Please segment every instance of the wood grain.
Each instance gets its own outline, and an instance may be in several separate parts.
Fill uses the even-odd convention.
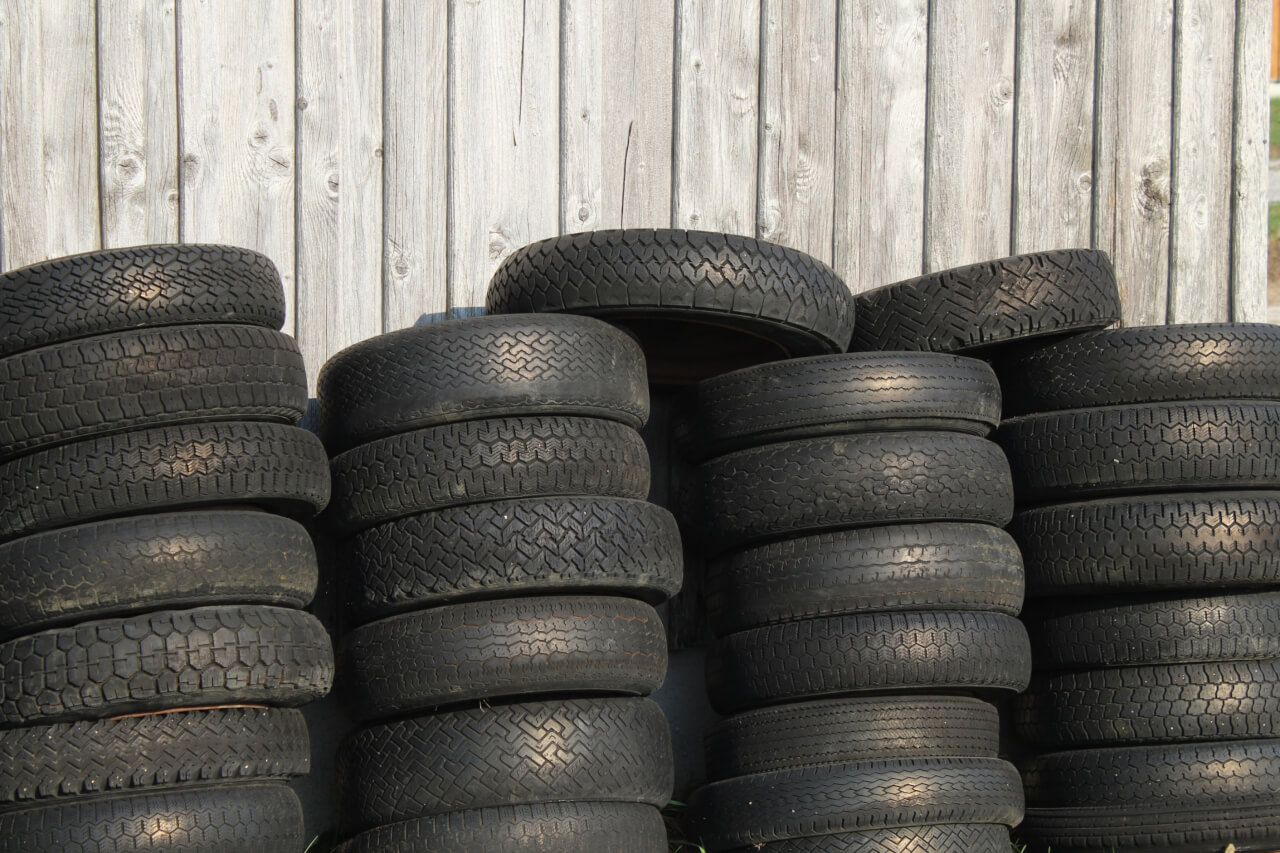
[[[1235,49],[1235,67],[1233,173],[1231,227],[1231,320],[1239,322],[1266,322],[1268,314],[1268,274],[1267,270],[1269,121],[1270,106],[1267,90],[1267,25],[1273,9],[1267,0],[1240,0],[1237,6]]]
[[[603,183],[602,170],[603,73],[605,47],[602,42],[605,12],[598,0],[562,0],[561,16],[560,189],[559,232],[567,233],[601,228]]]

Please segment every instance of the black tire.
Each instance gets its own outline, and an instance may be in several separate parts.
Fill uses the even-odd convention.
[[[898,828],[852,833],[838,833],[829,835],[783,840],[752,846],[749,850],[764,853],[993,853],[1002,853],[1010,848],[1009,829],[1003,825],[989,824],[941,824],[931,826]]]
[[[1007,533],[987,524],[898,524],[792,538],[740,551],[710,566],[707,578],[707,615],[718,636],[763,625],[816,617],[891,610],[981,610],[1018,615],[1023,599],[1023,573],[1018,549]]]
[[[34,726],[0,731],[0,804],[10,805],[114,793],[148,793],[151,789],[288,778],[307,774],[311,768],[307,726],[300,711],[292,709],[219,708]]]
[[[474,504],[406,517],[362,531],[347,543],[345,564],[351,575],[351,591],[347,600],[361,622],[412,609],[469,600],[537,594],[596,594],[633,596],[656,605],[680,590],[683,563],[679,532],[673,515],[657,505],[635,500],[593,497],[552,497]]]
[[[1036,675],[1026,693],[1015,701],[1013,717],[1020,736],[1050,748],[1064,748],[1280,737],[1280,660],[1261,660],[1118,667]]]
[[[507,314],[527,312],[589,314],[623,326],[639,337],[653,382],[689,382],[749,365],[786,358],[844,352],[854,325],[853,300],[846,286],[831,268],[804,253],[741,236],[668,229],[626,229],[569,234],[524,246],[505,258],[490,282],[486,303],[489,313]]]
[[[160,427],[91,439],[38,451],[0,465],[0,540],[116,516],[224,504],[254,504],[297,517],[309,517],[325,507],[329,497],[329,479],[324,449],[315,435],[295,426],[267,423],[229,422]]]
[[[571,495],[595,495],[643,499],[649,490],[649,457],[639,433],[623,424],[591,418],[549,416],[484,420],[430,427],[377,440],[338,455],[332,462],[334,505],[330,520],[340,533],[352,533],[401,517],[455,506],[507,499]]]
[[[1110,329],[1083,334],[1011,354],[999,364],[1000,380],[1006,395],[1005,415],[1119,405],[1221,399],[1280,400],[1280,328],[1266,324],[1198,324]]]
[[[375,337],[346,348],[326,362],[318,377],[319,430],[333,453],[395,433],[452,422],[509,416],[572,415],[613,419],[637,429],[647,421],[649,406],[644,360],[640,348],[628,334],[588,317],[543,315],[469,317],[405,329]]]
[[[996,758],[936,758],[877,761],[823,766],[742,776],[711,783],[695,792],[689,806],[698,815],[702,841],[710,851],[732,850],[784,839],[935,824],[980,823],[1016,826],[1023,814],[1023,792],[1016,768]]]
[[[1232,492],[1154,495],[1047,506],[1017,513],[1009,529],[1023,553],[1029,595],[1078,595],[1095,592],[1161,590],[1225,590],[1280,584],[1280,492]]]
[[[727,718],[711,728],[704,737],[707,774],[710,781],[765,772],[797,769],[831,763],[847,763],[883,759],[957,757],[996,757],[999,747],[999,721],[995,707],[978,699],[956,696],[888,696],[795,703],[750,711]]]
[[[339,853],[527,853],[538,850],[557,853],[667,853],[667,833],[659,810],[645,804],[578,802],[530,804],[458,812],[380,826],[360,834],[338,848]]]
[[[672,798],[673,760],[667,721],[660,708],[648,699],[606,698],[518,704],[448,712],[385,723],[356,731],[347,738],[338,755],[345,825],[352,830],[450,812],[505,806],[580,800],[641,803],[661,808]]]
[[[0,853],[297,853],[305,844],[301,803],[294,792],[281,783],[264,783],[134,796],[111,796],[0,812]]]
[[[986,351],[996,344],[1102,328],[1120,320],[1121,302],[1111,262],[1105,253],[1093,250],[1071,249],[1020,255],[936,272],[862,293],[855,301],[858,319],[850,350],[924,350],[944,352]]]
[[[285,320],[284,289],[278,272],[267,256],[244,249],[226,246],[188,244],[143,246],[104,250],[55,259],[0,274],[0,357],[57,342],[141,327],[201,323],[240,323],[280,330]]]
[[[999,447],[986,439],[956,433],[920,431],[815,438],[738,451],[699,465],[699,491],[704,514],[703,535],[707,549],[720,553],[765,540],[822,530],[906,522],[963,521],[1007,525],[1013,513],[1013,494],[1007,463]]]
[[[138,616],[88,622],[68,628],[49,630],[0,643],[0,728],[156,711],[227,704],[300,705],[326,695],[331,685],[334,668],[330,639],[317,618],[302,611],[263,606],[224,606],[155,612]]]
[[[901,613],[863,614],[798,621],[731,634],[714,643],[707,659],[707,685],[712,704],[721,714],[812,697],[888,691],[978,690],[991,693],[1023,691],[1029,682],[1031,663],[1029,642],[1023,624],[1011,616],[992,613],[907,612]]]
[[[1063,808],[1027,809],[1026,820],[1016,832],[1016,840],[1029,853],[1180,853],[1218,853],[1231,847],[1238,853],[1273,853],[1280,848],[1280,802],[1262,805],[1202,807],[1194,803],[1169,804],[1165,807],[1067,809]]]
[[[463,603],[407,613],[370,623],[351,632],[344,640],[342,656],[346,693],[353,713],[362,720],[384,718],[439,706],[484,699],[558,693],[648,695],[660,686],[665,676],[667,661],[665,631],[652,606],[627,598],[558,596]]]
[[[177,609],[224,603],[270,604],[299,608],[310,602],[316,591],[318,572],[315,548],[305,528],[295,521],[265,512],[231,509],[140,515],[68,527],[18,539],[0,546],[0,639],[68,623],[161,609]]]
[[[0,359],[0,458],[9,458],[43,447],[95,436],[154,426],[214,420],[259,420],[295,424],[302,418],[307,402],[306,375],[297,343],[286,334],[253,326],[220,324],[135,330],[56,344]]]
[[[856,353],[788,360],[751,367],[705,380],[697,385],[696,454],[706,458],[739,449],[786,440],[857,432],[944,429],[984,436],[1001,420],[1001,389],[991,368],[979,360],[934,353]]]

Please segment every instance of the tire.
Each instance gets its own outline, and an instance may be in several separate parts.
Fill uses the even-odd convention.
[[[1033,347],[1004,359],[999,366],[1000,380],[1006,394],[1005,416],[1107,406],[1222,399],[1280,400],[1280,329],[1266,324],[1233,323],[1135,327],[1092,332]]]
[[[294,426],[264,423],[230,422],[159,427],[86,440],[38,451],[0,465],[0,541],[56,528],[132,514],[226,504],[254,504],[297,517],[309,517],[324,507],[329,499],[329,481],[324,449],[315,435]]]
[[[478,599],[546,594],[596,594],[634,596],[655,605],[678,592],[681,584],[683,563],[679,532],[672,514],[657,505],[628,499],[589,497],[553,497],[474,504],[406,517],[362,531],[348,542],[345,563],[352,579],[348,604],[361,622],[408,610]]]
[[[570,234],[533,243],[515,251],[500,264],[490,283],[486,303],[489,314],[508,314],[529,312],[587,314],[621,325],[636,334],[645,352],[651,382],[689,382],[745,366],[786,358],[844,352],[854,325],[853,300],[845,284],[828,266],[805,254],[778,245],[732,235],[665,229],[626,229]]]
[[[464,603],[402,614],[365,625],[346,635],[342,656],[349,705],[358,719],[369,720],[409,713],[438,706],[505,697],[552,693],[646,695],[657,689],[665,677],[667,661],[665,632],[656,612],[648,604],[624,598],[558,596]]]
[[[1029,595],[1073,595],[1113,591],[1203,590],[1207,592],[1280,584],[1280,492],[1229,492],[1151,495],[1048,506],[1017,513],[1009,529],[1023,553]]]
[[[116,793],[148,793],[154,789],[290,778],[310,772],[310,751],[307,727],[301,712],[293,709],[220,708],[35,726],[0,731],[0,801],[5,807]]]
[[[668,850],[666,830],[660,812],[651,806],[640,804],[581,802],[554,802],[531,805],[508,806],[458,812],[381,826],[363,833],[338,848],[339,853],[525,853],[536,850],[558,853],[664,853]]]
[[[1280,660],[1260,660],[1130,666],[1036,675],[1027,693],[1015,700],[1013,717],[1019,736],[1050,748],[1065,748],[1203,741],[1221,741],[1280,737]]]
[[[284,289],[277,269],[266,256],[244,249],[226,246],[188,244],[143,246],[99,251],[55,259],[0,274],[0,357],[58,342],[143,327],[201,323],[239,323],[279,330],[285,321]]]
[[[541,415],[576,415],[614,420],[639,430],[648,418],[649,404],[644,361],[640,347],[624,332],[587,317],[544,315],[470,317],[405,329],[366,340],[342,350],[325,364],[318,378],[319,422],[327,446],[336,453],[390,434],[453,422],[499,417]]]
[[[1001,391],[991,367],[978,360],[933,353],[858,353],[796,359],[760,365],[704,380],[696,386],[698,456],[707,458],[747,447],[831,434],[930,429],[943,429],[984,436],[999,423]]]
[[[704,516],[703,537],[708,550],[719,553],[772,539],[825,530],[906,522],[961,521],[1006,525],[1013,514],[1013,495],[1006,461],[997,445],[979,437],[952,433],[922,431],[830,437],[787,442],[735,452],[702,464],[697,472]]]
[[[826,764],[889,759],[955,757],[996,757],[999,749],[999,723],[996,707],[976,699],[957,696],[888,696],[795,703],[750,711],[727,718],[711,728],[704,737],[707,774],[710,781],[767,772],[798,769]]]
[[[576,495],[593,495],[643,499],[649,490],[649,458],[640,434],[625,425],[597,419],[552,416],[474,421],[427,428],[380,439],[341,454],[332,461],[334,504],[331,522],[340,534],[349,534],[402,517],[449,507],[508,499]]]
[[[706,602],[708,618],[717,635],[800,619],[892,610],[977,610],[1018,615],[1023,600],[1023,573],[1018,549],[1007,533],[988,524],[936,524],[892,525],[791,538],[737,552],[708,567]]]
[[[0,812],[0,853],[218,853],[278,853],[301,850],[305,842],[301,804],[292,790],[276,782],[132,796],[110,796]]]
[[[895,828],[868,832],[844,833],[777,841],[749,848],[767,853],[969,853],[1006,850],[1010,848],[1009,830],[1006,826],[990,824],[942,824],[930,826]]]
[[[854,351],[877,350],[921,350],[943,352],[989,352],[994,345],[1102,328],[1120,320],[1121,303],[1112,265],[1105,252],[1071,249],[1020,255],[936,272],[862,293],[855,302],[858,319],[850,349]]]
[[[346,739],[338,756],[346,827],[357,829],[445,813],[494,807],[592,799],[598,802],[644,803],[658,808],[670,801],[673,783],[673,759],[667,722],[659,707],[647,699],[570,700],[509,705],[442,713],[385,723],[356,731]]]
[[[1018,500],[1030,503],[1148,492],[1235,489],[1273,489],[1280,485],[1280,403],[1221,402],[1112,407],[1006,419],[996,437],[1007,452]]]
[[[1203,808],[1193,802],[1156,808],[1027,809],[1026,819],[1017,832],[1017,841],[1025,846],[1027,853],[1111,853],[1117,851],[1140,853],[1203,853],[1233,848],[1238,853],[1271,853],[1280,848],[1280,803],[1251,806]]]
[[[266,604],[300,608],[310,602],[316,591],[318,572],[315,548],[306,529],[295,521],[264,512],[231,509],[139,515],[69,527],[17,539],[0,547],[0,639],[76,622],[162,609],[178,609],[225,603]]]
[[[326,695],[333,679],[333,654],[328,636],[318,619],[305,612],[265,606],[223,606],[151,613],[133,617],[106,619],[29,635],[0,644],[0,728],[115,716],[125,714],[228,704],[300,705]]]
[[[1021,692],[1029,683],[1031,660],[1026,630],[1018,620],[1006,615],[986,613],[905,612],[812,619],[749,630],[724,637],[713,645],[707,659],[707,684],[712,706],[725,714],[805,698],[888,691],[979,690],[989,692]]]
[[[840,764],[743,776],[712,783],[695,792],[689,806],[699,817],[701,838],[711,852],[729,850],[786,839],[924,825],[966,823],[1016,825],[1023,815],[1023,793],[1016,769],[1010,763],[994,758],[907,759]]]

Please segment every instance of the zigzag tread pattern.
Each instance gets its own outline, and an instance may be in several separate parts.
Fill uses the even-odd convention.
[[[747,848],[762,853],[918,853],[986,853],[990,851],[1002,851],[1010,846],[1009,829],[1003,825],[989,824],[943,824],[930,826],[897,828],[855,833],[842,833],[776,841]]]

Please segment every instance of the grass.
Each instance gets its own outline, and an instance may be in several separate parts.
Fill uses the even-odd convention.
[[[1275,203],[1271,203],[1269,207],[1268,228],[1268,235],[1269,239],[1275,239],[1280,233],[1280,202]]]
[[[1272,159],[1280,158],[1280,97],[1270,100],[1270,155]]]

